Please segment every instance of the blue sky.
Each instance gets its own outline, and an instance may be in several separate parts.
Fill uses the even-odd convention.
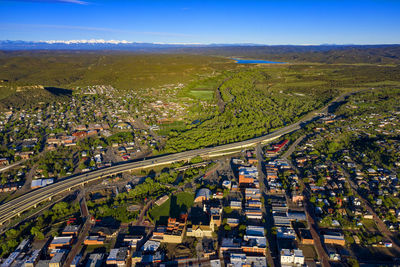
[[[266,0],[262,1],[250,0],[229,0],[201,1],[133,0],[129,1],[111,0],[96,1],[92,0],[0,0],[0,40],[71,40],[89,39],[122,40],[141,42],[182,43],[254,43],[275,45],[280,44],[386,44],[400,43],[400,1],[370,0],[357,1],[349,0],[334,1],[326,0]]]

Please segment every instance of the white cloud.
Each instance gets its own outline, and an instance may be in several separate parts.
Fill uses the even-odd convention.
[[[59,43],[68,44],[129,44],[134,43],[124,40],[114,40],[94,39],[90,39],[86,40],[85,39],[81,40],[53,40],[41,41],[39,42],[44,42],[50,44],[61,44]]]
[[[88,5],[89,3],[89,2],[78,0],[58,0],[60,1],[56,1],[59,2],[70,3],[82,5]]]

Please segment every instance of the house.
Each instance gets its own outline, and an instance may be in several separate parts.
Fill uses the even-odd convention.
[[[24,152],[16,152],[15,155],[17,158],[18,156],[21,157],[22,160],[28,160],[33,154],[34,156],[34,152],[32,151],[28,151]]]
[[[233,218],[227,218],[227,224],[232,227],[235,227],[239,225],[239,219]]]
[[[0,158],[0,166],[5,166],[9,165],[9,160],[6,158]]]
[[[213,232],[210,226],[206,225],[191,225],[193,226],[188,226],[186,234],[188,236],[199,238],[208,237],[212,237],[212,234]]]

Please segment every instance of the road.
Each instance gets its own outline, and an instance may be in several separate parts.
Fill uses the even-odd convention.
[[[294,151],[297,146],[306,136],[307,135],[304,135],[295,140],[295,142],[293,142],[290,146],[284,153],[281,157],[287,159]]]
[[[321,262],[323,267],[330,267],[329,259],[328,255],[323,247],[320,236],[318,232],[318,227],[314,219],[315,218],[314,209],[313,207],[309,205],[309,193],[302,179],[298,179],[303,189],[302,195],[305,197],[304,202],[304,208],[309,226],[310,231],[314,241],[314,246],[316,249],[318,257]],[[296,147],[305,137],[304,135],[296,140],[288,149],[282,156],[281,158],[286,160],[295,171],[299,174],[301,173],[297,168],[291,161],[287,159],[294,151]]]
[[[233,150],[246,148],[260,143],[264,143],[272,141],[286,134],[293,132],[300,128],[302,124],[306,123],[315,119],[319,118],[321,113],[326,113],[330,107],[341,101],[352,92],[348,92],[337,97],[320,110],[312,112],[305,116],[299,121],[293,124],[286,126],[271,133],[263,136],[239,142],[224,145],[193,150],[167,155],[157,157],[150,159],[132,162],[126,162],[121,164],[66,178],[48,186],[31,191],[17,198],[5,203],[0,206],[0,226],[14,217],[44,201],[50,199],[56,195],[71,189],[76,186],[83,185],[89,182],[104,178],[110,176],[137,169],[141,169],[174,163],[179,161],[188,160],[196,156],[211,157],[222,156],[228,154]]]
[[[22,160],[17,162],[16,162],[10,165],[8,165],[2,168],[0,168],[0,173],[9,169],[17,166],[25,162],[27,160]]]
[[[256,154],[258,162],[257,166],[259,175],[259,179],[260,189],[263,195],[264,199],[265,201],[266,200],[265,195],[265,186],[264,182],[266,178],[265,175],[263,162],[264,164],[264,158],[262,154],[262,148],[260,144],[258,144],[256,148]],[[271,253],[271,248],[270,241],[271,243],[271,238],[267,238],[267,244],[268,242],[266,256],[268,263],[268,265],[272,267],[279,266],[279,263],[276,259],[276,263],[274,260]],[[267,217],[268,215],[266,209],[265,204],[262,206],[264,216]],[[269,234],[270,232],[271,227],[267,227],[268,231]],[[271,218],[266,218],[266,222],[269,219]],[[264,204],[268,202],[264,201]]]

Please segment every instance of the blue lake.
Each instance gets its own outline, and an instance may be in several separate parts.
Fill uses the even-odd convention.
[[[236,63],[241,64],[286,64],[286,62],[279,62],[263,60],[252,60],[232,58],[232,59],[236,61]]]

